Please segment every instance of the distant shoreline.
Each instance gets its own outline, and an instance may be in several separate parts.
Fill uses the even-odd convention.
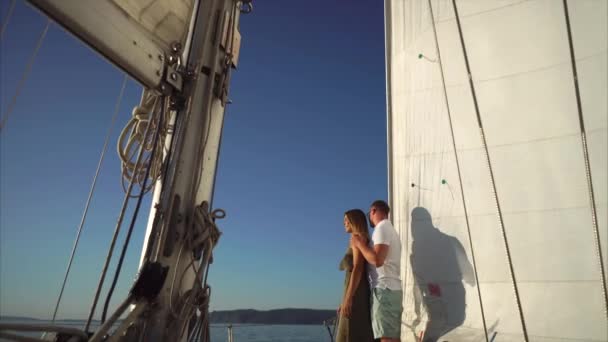
[[[210,323],[238,324],[245,323],[262,324],[266,325],[270,324],[285,325],[318,325],[331,318],[335,317],[336,313],[335,310],[299,309],[287,308],[289,309],[279,309],[263,311],[249,309],[217,311],[210,312]]]
[[[222,325],[227,326],[231,324],[240,325],[321,325],[323,322],[336,316],[336,310],[305,309],[289,308],[284,309],[262,310],[249,309],[227,310],[218,310],[210,312],[210,323],[214,325]],[[43,319],[30,317],[16,316],[0,316],[0,321],[36,321],[43,322],[50,321],[50,319]],[[75,323],[86,321],[83,319],[57,319],[58,322]],[[99,322],[99,320],[93,320],[93,322]]]

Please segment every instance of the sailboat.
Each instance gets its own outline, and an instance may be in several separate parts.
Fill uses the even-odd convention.
[[[385,0],[388,163],[389,197],[393,222],[403,241],[401,268],[404,293],[401,341],[425,341],[608,341],[607,257],[608,183],[608,110],[606,104],[608,70],[608,2],[600,0]],[[231,70],[238,65],[240,13],[252,12],[252,2],[243,0],[28,0],[35,6],[144,86],[141,102],[128,129],[122,155],[128,197],[155,188],[138,276],[127,298],[113,313],[103,309],[103,324],[95,330],[89,325],[98,305],[99,288],[84,330],[61,327],[0,324],[0,338],[27,340],[12,331],[48,331],[43,340],[99,341],[103,340],[142,341],[209,340],[207,273],[214,246],[220,234],[216,222],[225,214],[211,203]],[[106,263],[99,283],[105,281]]]
[[[207,277],[213,249],[221,234],[215,222],[225,216],[225,211],[213,207],[212,200],[224,112],[227,103],[231,72],[238,64],[241,35],[239,29],[240,14],[252,12],[251,0],[166,0],[146,1],[114,0],[35,0],[28,2],[95,50],[143,86],[141,101],[119,139],[119,148],[122,161],[125,195],[118,221],[84,329],[67,328],[56,325],[0,324],[0,338],[19,341],[176,341],[209,341],[209,317],[208,308],[210,293]],[[154,192],[139,272],[128,295],[114,311],[108,307],[144,194],[153,188]],[[120,251],[117,269],[104,305],[100,300],[100,292],[108,274],[108,266],[114,254],[118,255],[117,238],[121,229],[127,230],[125,243]],[[71,255],[53,318],[54,322],[86,215],[86,208]],[[45,333],[41,339],[17,335],[19,331],[39,331]],[[124,213],[130,200],[137,202],[131,221]],[[91,326],[93,316],[101,310],[102,325],[95,329]]]
[[[429,0],[420,1],[386,0],[385,5],[388,129],[389,191],[394,223],[402,238],[403,250],[401,269],[404,293],[401,341],[608,341],[607,265],[608,227],[608,117],[607,102],[608,2],[603,0],[503,0],[481,1]]]

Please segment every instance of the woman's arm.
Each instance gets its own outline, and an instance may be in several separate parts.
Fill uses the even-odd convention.
[[[343,313],[346,317],[350,317],[352,309],[352,300],[363,276],[365,264],[361,252],[357,248],[353,248],[353,267],[348,286],[343,299],[343,303],[341,308]]]

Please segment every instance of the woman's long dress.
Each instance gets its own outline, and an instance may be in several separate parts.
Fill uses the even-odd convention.
[[[336,342],[364,342],[373,341],[373,334],[371,326],[370,307],[370,291],[366,267],[363,267],[363,271],[359,283],[358,287],[355,291],[352,304],[351,317],[347,318],[342,315],[339,316],[338,331],[336,338]],[[340,270],[345,270],[344,293],[346,292],[349,284],[353,268],[353,252],[350,247],[340,263]]]

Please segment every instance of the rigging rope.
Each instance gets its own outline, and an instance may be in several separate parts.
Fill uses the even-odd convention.
[[[94,177],[92,183],[85,206],[71,253],[69,259],[67,267],[61,288],[51,321],[51,325],[55,322],[56,316],[62,297],[78,244],[84,224],[85,223],[89,207],[91,201],[95,190],[97,179],[102,166],[107,148],[119,110],[122,99],[127,82],[128,76],[125,74],[111,121],[103,146],[101,154]]]
[[[441,77],[449,124],[451,136],[459,182],[464,214],[466,224],[473,269],[478,295],[485,338],[486,342],[489,342],[484,308],[479,283],[476,260],[472,241],[471,228],[470,230],[469,215],[464,194],[464,190],[460,165],[455,139],[452,118],[444,75],[443,65],[441,57],[436,27],[431,0],[428,0],[434,36]],[[447,183],[444,179],[441,184]]]
[[[110,301],[119,277],[124,259],[130,240],[138,215],[141,204],[146,191],[146,182],[148,181],[150,173],[152,169],[152,163],[149,163],[146,168],[139,194],[137,197],[137,202],[131,221],[121,252],[113,280],[105,301],[101,319],[102,325],[105,321]],[[160,128],[162,125],[167,103],[166,99],[163,99],[160,104],[161,108],[158,117],[158,122],[153,126],[157,127],[156,132],[154,135],[152,146],[151,156],[154,156],[159,144]],[[162,157],[162,149],[160,154]]]
[[[24,72],[17,86],[15,93],[12,98],[10,103],[0,122],[0,134],[5,127],[8,118],[12,112],[16,103],[18,97],[31,71],[33,64],[38,53],[41,47],[45,37],[51,24],[51,20],[49,19],[46,24],[38,40],[35,48],[32,54],[29,59]]]
[[[606,276],[604,272],[604,268],[600,238],[597,221],[597,213],[591,171],[589,155],[586,136],[586,132],[584,123],[578,79],[571,29],[567,0],[563,1],[569,45],[569,50],[571,59],[577,106],[581,138],[583,150],[587,183],[590,199],[590,203],[592,218],[592,222],[597,258],[598,260],[604,305],[604,314],[608,319],[608,293],[607,289]]]
[[[2,22],[2,25],[0,29],[0,42],[2,41],[4,33],[12,15],[16,2],[16,0],[12,0],[9,8],[7,14]]]
[[[523,336],[525,341],[528,342],[529,340],[520,297],[516,279],[507,237],[501,208],[497,193],[496,185],[486,139],[480,113],[468,58],[458,11],[455,0],[452,0],[457,25],[469,82],[469,84],[476,113],[476,115],[485,154],[488,169],[491,180],[492,192],[495,202],[503,239],[513,288],[516,299],[519,314],[522,327]]]
[[[95,310],[100,294],[114,249],[117,238],[120,231],[126,210],[134,184],[134,178],[131,178],[122,205],[121,209],[106,259],[102,270],[100,279],[97,287],[92,305],[84,330],[88,332]],[[145,149],[143,144],[141,145],[135,162],[134,173],[137,173],[142,165],[142,158]],[[147,141],[152,130],[152,125],[145,125],[144,141]],[[156,106],[152,106],[153,110],[149,115],[154,118],[155,108]],[[147,167],[151,167],[150,163]],[[156,133],[158,133],[158,128]]]
[[[125,193],[127,192],[127,183],[133,178],[139,186],[144,188],[144,194],[154,187],[156,180],[161,176],[161,169],[163,162],[163,155],[162,151],[166,136],[170,129],[169,120],[151,121],[149,114],[157,102],[158,96],[148,90],[144,90],[140,104],[133,109],[132,117],[122,131],[119,138],[117,147],[119,156],[121,160],[122,178],[122,186]],[[136,172],[136,163],[133,159],[140,146],[148,153],[145,160],[146,164],[150,163],[152,166],[149,175],[146,175],[148,170],[138,169]],[[157,141],[152,137],[145,138],[144,133],[150,123],[155,131],[160,121],[164,123],[160,130],[161,138]],[[147,176],[153,181],[144,187]],[[153,150],[158,152],[151,153]],[[126,134],[129,133],[128,139]]]

